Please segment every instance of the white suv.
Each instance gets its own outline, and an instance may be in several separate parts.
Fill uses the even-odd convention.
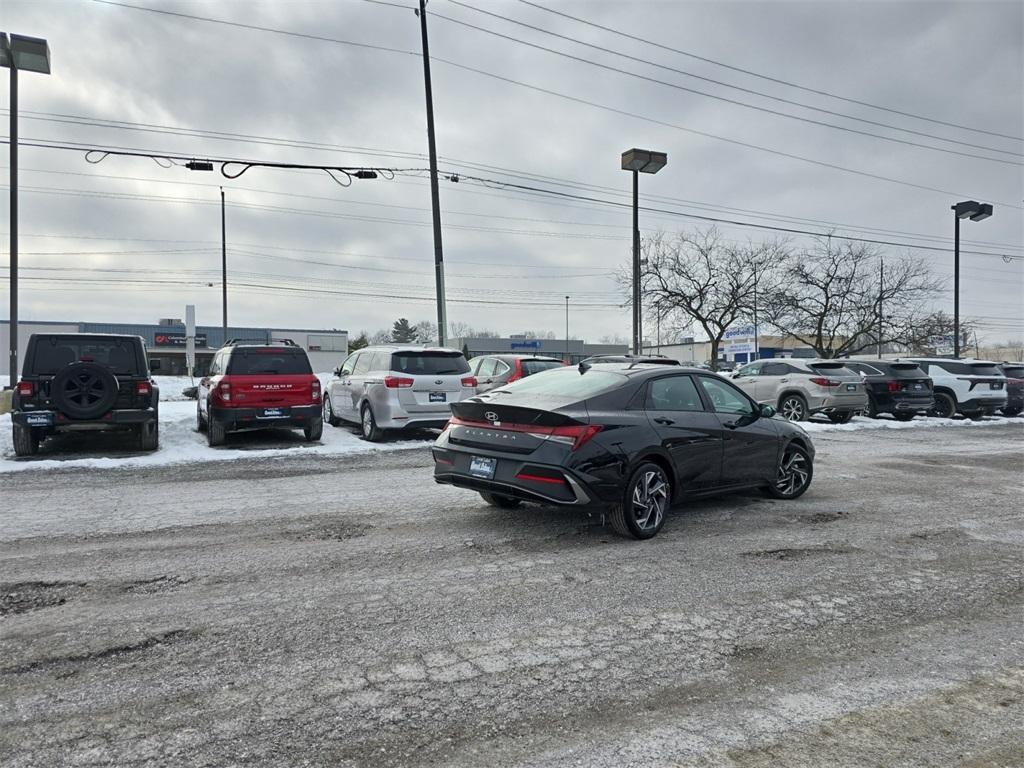
[[[449,405],[475,395],[477,383],[463,354],[455,349],[406,345],[389,345],[364,348],[353,353],[336,369],[323,394],[323,420],[336,427],[343,421],[360,424],[364,438],[370,441],[378,441],[383,438],[386,430],[436,428],[443,428],[451,416]]]
[[[935,401],[935,407],[930,414],[948,419],[958,412],[971,419],[977,419],[986,414],[993,414],[1007,403],[1006,378],[996,363],[971,359],[955,360],[943,358],[912,358],[912,362],[916,363],[932,378]]]

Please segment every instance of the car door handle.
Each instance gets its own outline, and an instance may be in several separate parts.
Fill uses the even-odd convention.
[[[739,424],[735,422],[724,422],[722,425],[731,430],[738,428]]]
[[[785,378],[781,378],[780,381],[781,383],[785,383],[789,381],[788,377],[783,377]]]
[[[664,425],[671,425],[675,423],[674,420],[664,417],[657,417],[653,419],[656,423]]]

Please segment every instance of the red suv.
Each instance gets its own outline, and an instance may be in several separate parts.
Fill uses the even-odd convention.
[[[313,373],[305,351],[287,339],[269,343],[254,343],[232,340],[215,353],[208,375],[202,379],[198,388],[197,425],[199,431],[206,431],[210,446],[223,445],[228,432],[281,427],[302,429],[307,442],[319,440],[323,430],[320,382]]]

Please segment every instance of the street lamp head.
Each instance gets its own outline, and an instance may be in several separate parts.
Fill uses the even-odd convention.
[[[657,152],[634,148],[622,153],[621,158],[621,168],[625,170],[653,174],[661,170],[667,163],[667,153]]]
[[[956,217],[960,219],[965,219],[969,218],[975,221],[979,221],[992,215],[992,206],[989,204],[983,204],[972,200],[959,202],[950,208],[954,211]]]
[[[991,216],[993,211],[993,206],[990,204],[982,204],[977,212],[969,218],[973,221],[981,221]]]
[[[29,37],[15,34],[11,34],[8,41],[6,34],[0,32],[0,66],[7,67],[12,67],[18,70],[35,72],[45,74],[50,74],[50,53],[48,43],[45,39]]]

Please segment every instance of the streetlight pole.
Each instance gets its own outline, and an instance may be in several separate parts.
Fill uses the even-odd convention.
[[[566,362],[571,364],[571,358],[569,338],[569,302],[570,296],[566,295],[565,298],[565,327],[566,349]]]
[[[426,14],[426,0],[419,0],[419,7],[416,12],[420,19],[425,88],[432,213],[435,260],[435,279],[439,346],[444,346],[447,328],[446,319],[444,270],[437,162],[429,51]]]
[[[227,284],[226,230],[225,195],[223,187],[220,186],[222,230],[222,332],[225,343],[228,338]]]
[[[632,235],[633,255],[632,293],[633,313],[633,354],[640,354],[642,345],[642,319],[640,277],[641,259],[640,253],[641,245],[639,227],[639,204],[638,185],[639,173],[655,174],[667,165],[667,153],[632,148],[621,154],[621,168],[632,172],[633,188],[633,231]]]
[[[6,33],[0,32],[0,66],[10,68],[9,186],[10,204],[10,242],[9,249],[10,311],[9,334],[9,387],[16,387],[18,376],[18,247],[19,243],[18,218],[18,69],[50,75],[50,55],[48,43],[43,39],[11,34],[9,40]]]
[[[954,358],[959,359],[961,346],[959,309],[960,287],[960,220],[967,218],[973,221],[981,221],[991,216],[993,212],[993,206],[975,201],[962,201],[950,207],[954,212],[954,353]]]

